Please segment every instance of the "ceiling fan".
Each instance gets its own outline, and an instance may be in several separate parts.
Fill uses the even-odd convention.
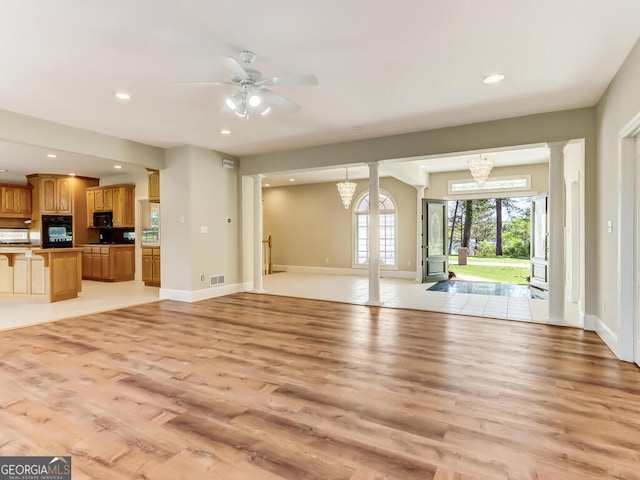
[[[225,99],[225,105],[240,117],[249,118],[250,109],[264,116],[270,111],[272,106],[276,106],[291,112],[298,112],[301,107],[290,100],[274,92],[266,87],[283,85],[290,86],[318,85],[317,78],[312,74],[264,77],[260,71],[250,67],[256,57],[253,52],[246,50],[240,53],[240,58],[244,65],[241,65],[234,57],[224,57],[226,66],[232,74],[231,81],[191,82],[180,82],[179,85],[190,85],[194,86],[209,85],[229,85],[237,87],[236,91]]]

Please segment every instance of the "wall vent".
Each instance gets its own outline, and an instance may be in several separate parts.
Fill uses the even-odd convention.
[[[210,277],[210,286],[215,286],[220,285],[225,283],[225,276],[223,275],[215,275]]]
[[[226,168],[233,169],[235,168],[235,161],[230,159],[223,158],[222,161],[222,166]]]

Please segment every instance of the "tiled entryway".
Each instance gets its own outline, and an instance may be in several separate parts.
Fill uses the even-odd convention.
[[[548,302],[542,299],[431,291],[426,290],[434,283],[422,284],[409,279],[381,278],[381,300],[385,307],[404,308],[477,316],[541,323],[548,323]],[[264,276],[264,288],[268,294],[282,295],[361,304],[365,304],[368,299],[368,277],[360,276],[306,274],[286,272]],[[576,305],[567,303],[566,316],[567,326],[580,327]]]

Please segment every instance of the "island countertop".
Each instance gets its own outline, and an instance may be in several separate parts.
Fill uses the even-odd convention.
[[[82,289],[82,248],[43,249],[38,246],[7,246],[0,248],[0,300],[18,300],[40,302],[54,302],[67,299],[76,298]]]

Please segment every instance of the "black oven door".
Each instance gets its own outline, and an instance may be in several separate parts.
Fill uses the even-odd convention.
[[[71,248],[73,245],[72,222],[72,216],[42,216],[42,248]]]

